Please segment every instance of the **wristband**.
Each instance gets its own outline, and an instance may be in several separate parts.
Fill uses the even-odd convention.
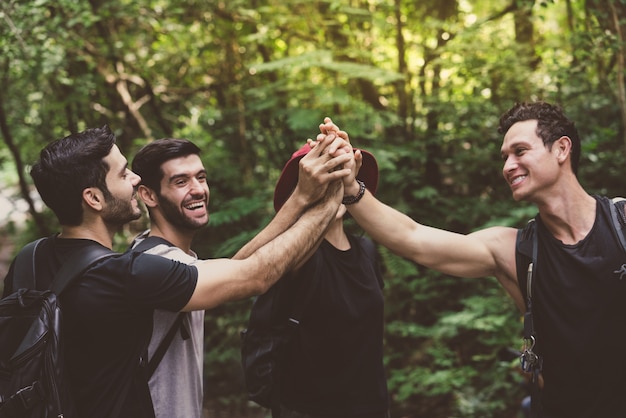
[[[356,179],[356,180],[359,185],[359,190],[356,196],[344,196],[343,201],[342,199],[342,204],[347,205],[351,205],[356,203],[360,201],[364,195],[366,187],[364,182],[360,180]]]

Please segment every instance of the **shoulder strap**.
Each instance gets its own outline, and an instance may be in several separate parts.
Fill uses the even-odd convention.
[[[70,282],[82,274],[86,269],[99,260],[114,254],[110,249],[94,243],[87,246],[72,254],[70,258],[63,263],[60,269],[56,274],[49,288],[58,295],[65,289]],[[47,238],[41,238],[26,245],[16,256],[13,277],[13,289],[16,290],[22,288],[36,289],[36,250],[41,242]]]
[[[616,197],[612,199],[612,204],[609,205],[610,207],[613,223],[615,230],[623,250],[626,252],[626,238],[624,234],[624,228],[626,225],[626,216],[624,212],[625,207],[626,203],[626,199],[622,197]]]
[[[520,289],[526,288],[526,310],[523,320],[523,348],[520,357],[522,370],[531,374],[530,382],[531,402],[531,409],[533,416],[541,411],[541,390],[539,386],[539,378],[542,368],[542,358],[533,351],[536,341],[532,308],[533,284],[536,277],[538,245],[537,230],[537,226],[534,218],[522,229],[518,231],[516,246],[516,262],[521,264],[516,267]],[[523,277],[525,268],[525,282]]]
[[[144,236],[139,242],[139,243],[135,245],[137,238],[133,241],[129,247],[131,251],[135,252],[139,252],[143,253],[153,248],[158,245],[162,244],[170,246],[174,246],[169,242],[161,237],[151,236]]]
[[[94,243],[86,246],[73,253],[62,265],[60,269],[56,274],[50,288],[56,295],[60,295],[63,291],[73,280],[77,278],[91,266],[100,260],[118,254],[111,250],[98,244]]]
[[[534,340],[534,327],[532,317],[532,299],[533,281],[535,278],[535,274],[537,262],[537,253],[538,249],[536,225],[536,221],[532,218],[522,229],[518,230],[516,241],[516,269],[518,280],[518,284],[523,295],[525,292],[526,306],[526,312],[524,315],[524,340]]]
[[[159,344],[156,349],[146,366],[146,372],[148,379],[152,376],[160,363],[172,342],[178,330],[185,331],[188,339],[190,337],[188,332],[183,325],[183,320],[188,314],[185,312],[179,312],[175,320],[170,328]],[[142,253],[152,248],[157,244],[164,240],[160,238],[147,236],[140,241],[136,246],[131,245],[131,251]],[[147,347],[145,357],[148,358]]]
[[[532,280],[529,287],[527,271],[529,264],[534,263],[536,264],[536,253],[537,249],[536,242],[536,221],[532,218],[523,228],[518,230],[516,241],[516,270],[519,286],[523,296],[527,299],[530,287],[532,286]]]
[[[174,322],[161,342],[155,351],[152,357],[150,358],[146,367],[146,372],[149,379],[154,373],[159,364],[163,358],[167,350],[171,344],[177,332],[181,327],[186,314],[185,312],[180,312],[177,316]]]
[[[36,280],[35,282],[36,270],[35,254],[38,246],[45,238],[41,238],[29,243],[20,250],[15,259],[12,281],[12,290],[15,291],[21,288],[36,289]]]
[[[526,303],[526,311],[523,318],[524,344],[524,351],[531,351],[535,344],[536,338],[534,326],[532,307],[533,283],[536,277],[538,244],[536,226],[536,222],[534,219],[529,221],[523,229],[518,230],[516,242],[516,269],[519,287],[523,295],[525,289]]]
[[[301,318],[313,295],[313,291],[319,282],[313,275],[308,282],[296,289],[296,294],[293,303],[293,308],[288,319],[288,325],[295,326],[299,325]],[[320,262],[321,258],[318,252],[312,256],[316,257],[316,263]],[[295,277],[291,277],[292,280],[299,280]],[[284,288],[280,290],[284,290]]]
[[[375,271],[376,278],[381,289],[385,288],[384,287],[384,281],[381,274],[379,265],[378,260],[379,255],[377,250],[376,243],[372,240],[366,237],[362,236],[355,237],[356,241],[361,247],[363,249],[368,260],[371,260]]]
[[[528,248],[523,248],[530,244],[530,261],[526,269],[526,312],[524,316],[524,339],[531,341],[534,346],[535,334],[532,313],[532,294],[533,284],[537,263],[538,241],[535,221],[533,218],[521,232],[520,251],[528,251]]]

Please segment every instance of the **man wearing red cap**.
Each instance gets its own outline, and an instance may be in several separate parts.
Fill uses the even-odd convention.
[[[366,237],[345,234],[344,225],[347,205],[356,203],[357,199],[348,197],[343,202],[315,252],[295,270],[282,278],[276,288],[278,304],[276,319],[287,322],[297,309],[299,322],[290,341],[280,353],[278,361],[278,390],[280,403],[273,412],[273,417],[288,418],[315,418],[330,417],[353,418],[386,418],[388,409],[388,395],[383,360],[383,337],[384,303],[382,290],[383,284],[374,243]],[[274,206],[277,213],[293,191],[298,181],[298,163],[312,148],[306,143],[287,162],[275,187]],[[358,178],[359,183],[374,195],[378,182],[378,168],[374,155],[362,150],[363,162]]]

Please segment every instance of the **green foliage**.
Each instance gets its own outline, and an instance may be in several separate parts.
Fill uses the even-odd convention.
[[[562,104],[581,132],[583,152],[578,176],[589,192],[623,196],[624,130],[619,92],[623,42],[613,23],[626,18],[622,1],[586,2],[437,1],[239,0],[228,1],[166,0],[123,0],[79,2],[72,0],[6,0],[0,8],[0,186],[23,196],[33,189],[27,171],[45,143],[85,128],[109,124],[118,135],[118,144],[129,157],[147,142],[160,137],[187,137],[199,145],[209,173],[211,224],[197,236],[194,247],[201,257],[230,257],[272,219],[272,191],[285,160],[308,138],[314,138],[325,115],[349,132],[352,144],[375,153],[380,171],[378,198],[423,223],[462,233],[493,225],[521,226],[537,212],[534,207],[514,202],[502,178],[501,135],[497,131],[498,116],[516,101],[543,99]],[[385,276],[386,318],[385,355],[394,417],[514,417],[523,393],[515,364],[501,358],[501,350],[517,346],[521,327],[517,312],[493,278],[469,280],[448,277],[406,261],[380,247]],[[239,332],[245,325],[251,301],[227,304],[207,313],[206,367],[208,402],[218,411],[249,413],[238,368]],[[31,210],[39,216],[25,226],[10,224],[6,227],[18,246],[58,226],[51,213],[35,202]],[[115,248],[122,250],[135,233],[146,226],[146,221],[131,225],[116,237]],[[17,189],[23,178],[27,190]]]

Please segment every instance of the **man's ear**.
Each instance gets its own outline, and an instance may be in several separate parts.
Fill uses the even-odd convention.
[[[156,192],[150,188],[144,185],[139,185],[137,191],[138,195],[145,205],[150,208],[158,206],[158,198]]]
[[[82,194],[83,202],[89,207],[96,211],[101,211],[105,202],[103,193],[99,188],[95,187],[88,187],[83,190]]]
[[[571,157],[572,143],[571,139],[567,136],[562,136],[553,143],[553,150],[555,150],[558,161],[561,163],[565,162],[567,159]]]

